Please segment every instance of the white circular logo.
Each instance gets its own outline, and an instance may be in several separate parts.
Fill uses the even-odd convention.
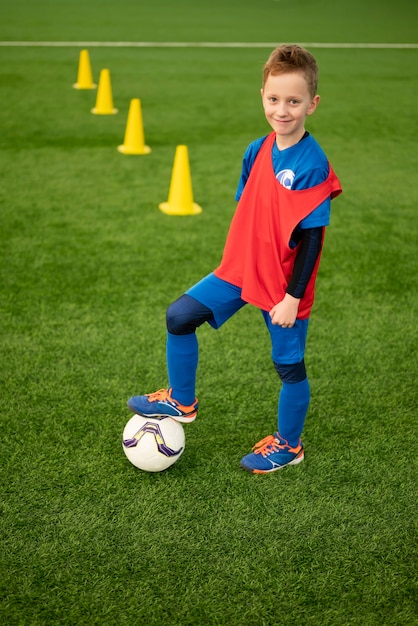
[[[279,171],[276,175],[276,178],[281,185],[290,190],[292,186],[295,177],[295,173],[292,170],[288,169],[287,169]]]

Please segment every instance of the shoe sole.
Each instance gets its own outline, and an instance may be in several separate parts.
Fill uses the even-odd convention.
[[[195,420],[197,416],[197,412],[188,416],[175,416],[170,414],[156,413],[155,414],[149,413],[145,413],[139,410],[132,406],[128,403],[128,408],[134,413],[140,415],[144,417],[148,417],[156,419],[163,419],[169,417],[179,422],[184,423],[191,423]]]
[[[296,465],[300,463],[304,460],[304,450],[302,450],[294,459],[285,464],[281,466],[274,467],[268,470],[264,470],[256,469],[248,467],[241,463],[240,464],[241,467],[248,472],[254,474],[266,474],[274,472],[284,468],[291,465]]]

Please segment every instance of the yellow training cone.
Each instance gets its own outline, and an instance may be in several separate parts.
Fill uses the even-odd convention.
[[[82,50],[80,51],[77,82],[72,86],[76,89],[92,89],[96,88],[96,84],[93,83],[93,79],[89,55],[88,50]]]
[[[129,155],[143,155],[151,153],[151,148],[145,145],[144,144],[144,136],[142,118],[141,100],[137,99],[131,99],[123,145],[118,146],[119,152]]]
[[[100,75],[99,83],[96,101],[96,106],[90,111],[94,114],[103,115],[114,114],[118,112],[118,109],[114,108],[113,103],[111,84],[110,77],[110,73],[108,69],[102,69]]]
[[[187,145],[179,145],[176,149],[170,185],[168,201],[159,205],[161,211],[169,215],[193,215],[201,213],[202,209],[200,206],[193,202],[193,196]]]

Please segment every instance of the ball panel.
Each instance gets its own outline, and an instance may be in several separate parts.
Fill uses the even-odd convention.
[[[163,471],[175,463],[184,451],[185,443],[185,436],[182,424],[170,418],[152,418],[135,415],[125,425],[122,438],[122,445],[125,455],[132,464],[140,469],[151,472]]]

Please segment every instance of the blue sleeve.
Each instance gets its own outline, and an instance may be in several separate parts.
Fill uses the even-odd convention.
[[[329,197],[300,222],[299,227],[302,229],[314,228],[328,226],[330,222],[331,199]],[[323,168],[310,170],[308,176],[304,176],[303,180],[295,180],[294,189],[310,188],[323,182],[327,178],[329,171]]]
[[[306,217],[306,218],[301,221],[299,225],[301,229],[305,229],[328,226],[330,222],[330,212],[331,202],[330,198],[328,198]]]
[[[244,154],[242,165],[242,169],[235,197],[236,202],[240,199],[246,183],[248,179],[250,172],[256,157],[262,145],[266,138],[265,136],[252,142],[247,148]]]

